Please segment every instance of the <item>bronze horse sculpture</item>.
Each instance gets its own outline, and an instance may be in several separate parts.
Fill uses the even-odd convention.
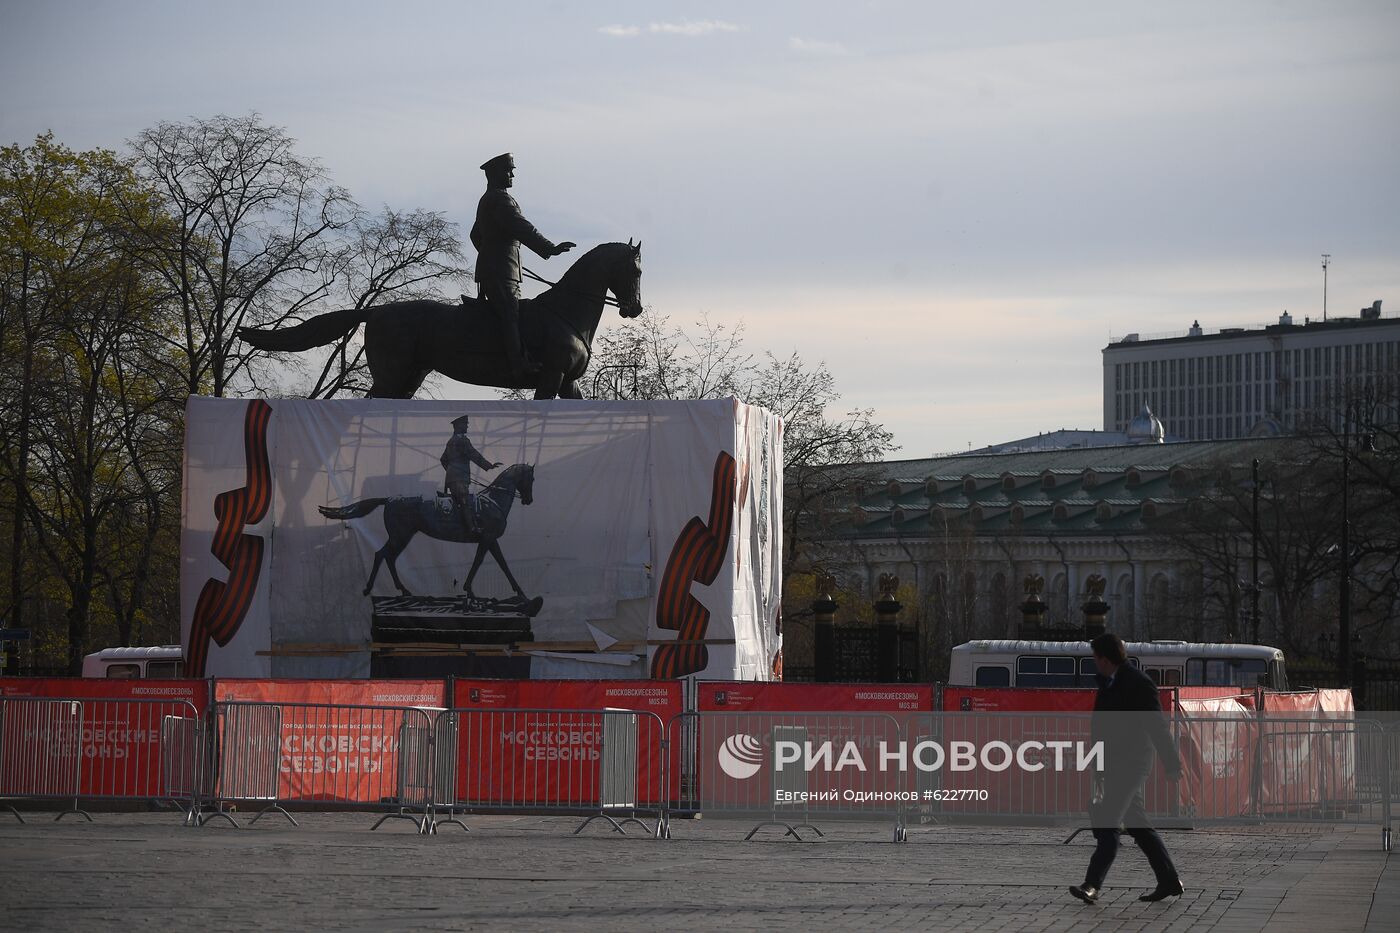
[[[514,377],[506,360],[497,324],[475,299],[464,297],[461,304],[430,300],[412,300],[323,313],[291,327],[265,329],[239,328],[239,337],[258,349],[273,351],[302,351],[341,339],[365,322],[364,348],[373,382],[368,394],[373,397],[410,399],[433,370],[463,383],[534,391],[534,399],[583,398],[578,384],[586,370],[608,291],[614,295],[622,318],[640,315],[640,244],[603,243],[581,256],[554,286],[534,298],[520,301],[522,342],[532,358],[540,364],[540,373],[529,382]]]
[[[416,496],[368,498],[341,507],[318,506],[323,517],[339,520],[363,518],[383,505],[387,541],[375,554],[375,560],[362,594],[370,595],[381,564],[387,564],[393,582],[403,596],[412,595],[399,579],[395,561],[415,535],[420,532],[439,540],[478,544],[476,554],[464,585],[465,594],[472,596],[472,583],[487,553],[494,557],[518,597],[526,598],[504,559],[498,542],[506,529],[513,500],[518,496],[525,506],[533,502],[534,466],[518,463],[504,469],[475,499],[477,534],[469,536],[458,513],[439,508],[435,502]]]

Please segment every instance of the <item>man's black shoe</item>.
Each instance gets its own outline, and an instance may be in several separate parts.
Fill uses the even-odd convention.
[[[1139,901],[1148,902],[1154,902],[1163,900],[1169,897],[1181,896],[1184,892],[1184,887],[1179,879],[1171,885],[1159,885],[1153,892],[1139,897]]]
[[[1081,886],[1070,886],[1069,891],[1072,895],[1088,904],[1095,904],[1099,896],[1099,889],[1092,885],[1085,884]]]

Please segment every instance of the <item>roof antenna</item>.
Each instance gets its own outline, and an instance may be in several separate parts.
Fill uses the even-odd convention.
[[[1330,254],[1324,253],[1320,255],[1322,256],[1321,263],[1324,274],[1323,309],[1323,321],[1327,322],[1327,273],[1330,262]]]

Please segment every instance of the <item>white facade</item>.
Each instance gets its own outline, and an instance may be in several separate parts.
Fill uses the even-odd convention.
[[[1400,317],[1380,318],[1379,303],[1361,317],[1294,323],[1285,312],[1278,324],[1257,329],[1227,328],[1209,334],[1194,326],[1186,336],[1142,340],[1131,334],[1103,349],[1103,405],[1105,430],[1124,431],[1145,405],[1160,419],[1168,435],[1193,440],[1239,438],[1261,433],[1289,432],[1314,419],[1341,428],[1341,407],[1336,402],[1351,387],[1380,378],[1392,379],[1400,369]]]

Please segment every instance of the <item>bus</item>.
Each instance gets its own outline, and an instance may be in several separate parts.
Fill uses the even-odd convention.
[[[180,645],[149,647],[121,647],[109,648],[86,655],[83,661],[82,676],[86,678],[131,679],[171,679],[183,677],[183,652]]]
[[[1074,687],[1096,687],[1096,671],[1089,643],[1016,640],[982,640],[968,642],[952,649],[948,684],[961,686]],[[1130,663],[1146,673],[1159,686],[1205,685],[1238,687],[1246,689],[1262,686],[1277,690],[1288,689],[1283,651],[1269,646],[1157,640],[1145,642],[1125,642]]]

